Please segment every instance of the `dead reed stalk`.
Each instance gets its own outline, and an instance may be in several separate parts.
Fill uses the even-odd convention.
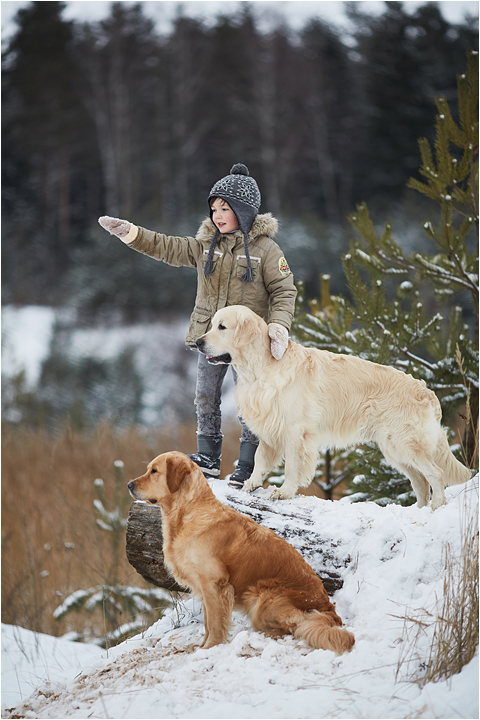
[[[397,679],[401,669],[407,668],[407,676],[422,687],[428,683],[446,679],[460,672],[475,655],[479,640],[479,596],[478,592],[479,562],[478,502],[475,512],[464,510],[460,529],[461,537],[460,550],[454,548],[448,543],[444,545],[443,564],[443,591],[432,612],[424,608],[404,617],[404,629],[402,645],[405,649],[399,661],[397,669]],[[425,636],[431,637],[427,654],[422,648],[425,644]]]

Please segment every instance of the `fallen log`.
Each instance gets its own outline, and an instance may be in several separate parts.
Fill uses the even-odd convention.
[[[273,530],[298,550],[311,566],[322,581],[329,595],[333,595],[343,584],[342,574],[351,560],[350,556],[343,554],[341,546],[330,538],[322,538],[311,516],[318,508],[294,506],[278,501],[269,501],[256,496],[232,490],[222,494],[221,501],[264,526]],[[168,572],[164,564],[161,511],[159,507],[152,506],[140,501],[136,501],[131,505],[127,524],[126,547],[128,561],[146,581],[156,586],[172,591],[185,592],[185,588],[181,587]]]
[[[186,592],[185,588],[181,587],[168,572],[164,564],[162,526],[162,520],[160,508],[137,501],[131,505],[127,522],[126,537],[126,552],[128,561],[147,582],[170,591]]]

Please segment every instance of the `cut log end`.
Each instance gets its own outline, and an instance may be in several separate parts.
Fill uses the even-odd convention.
[[[148,505],[142,502],[135,502],[131,505],[127,522],[126,539],[126,552],[128,561],[147,582],[161,588],[171,591],[186,592],[186,589],[179,585],[169,573],[164,563],[162,525],[162,521],[160,508]]]

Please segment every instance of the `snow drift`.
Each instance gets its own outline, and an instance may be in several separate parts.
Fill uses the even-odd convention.
[[[65,651],[67,640],[36,636],[37,650],[31,649],[29,666],[25,666],[27,655],[11,641],[12,629],[4,629],[10,639],[2,664],[4,701],[2,706],[16,709],[4,712],[4,717],[69,718],[103,717],[118,718],[461,718],[478,718],[478,654],[457,676],[422,687],[412,681],[422,674],[434,632],[435,611],[443,594],[445,545],[460,559],[466,527],[476,520],[478,509],[478,476],[464,485],[446,489],[447,504],[433,513],[429,507],[389,505],[383,508],[373,503],[350,504],[347,498],[334,503],[314,497],[300,496],[284,502],[285,514],[278,516],[279,527],[295,523],[295,512],[309,515],[311,527],[336,544],[335,551],[347,561],[343,576],[343,586],[333,598],[348,629],[355,633],[356,644],[352,651],[338,658],[333,652],[308,649],[301,641],[288,636],[277,641],[253,630],[247,619],[235,612],[228,643],[206,650],[197,648],[203,636],[201,608],[197,600],[185,596],[147,631],[96,658],[78,654],[82,670],[73,681],[70,671],[50,673],[51,657],[44,648],[55,641]],[[432,622],[424,626],[413,647],[406,647],[411,641],[408,619],[426,609],[432,614]],[[22,679],[34,664],[39,684],[27,700]],[[220,500],[233,492],[223,481],[214,481],[211,486]],[[69,643],[71,656],[85,651],[85,646]],[[260,490],[256,494],[268,505],[268,491]]]

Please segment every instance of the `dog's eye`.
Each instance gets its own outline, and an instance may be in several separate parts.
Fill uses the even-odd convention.
[[[157,472],[156,468],[152,468],[150,472],[152,473],[150,474],[153,474]]]
[[[149,502],[152,504],[156,504],[157,502],[157,500],[155,499],[149,499]]]
[[[223,324],[219,324],[218,329],[221,330],[225,330],[226,328]]]

